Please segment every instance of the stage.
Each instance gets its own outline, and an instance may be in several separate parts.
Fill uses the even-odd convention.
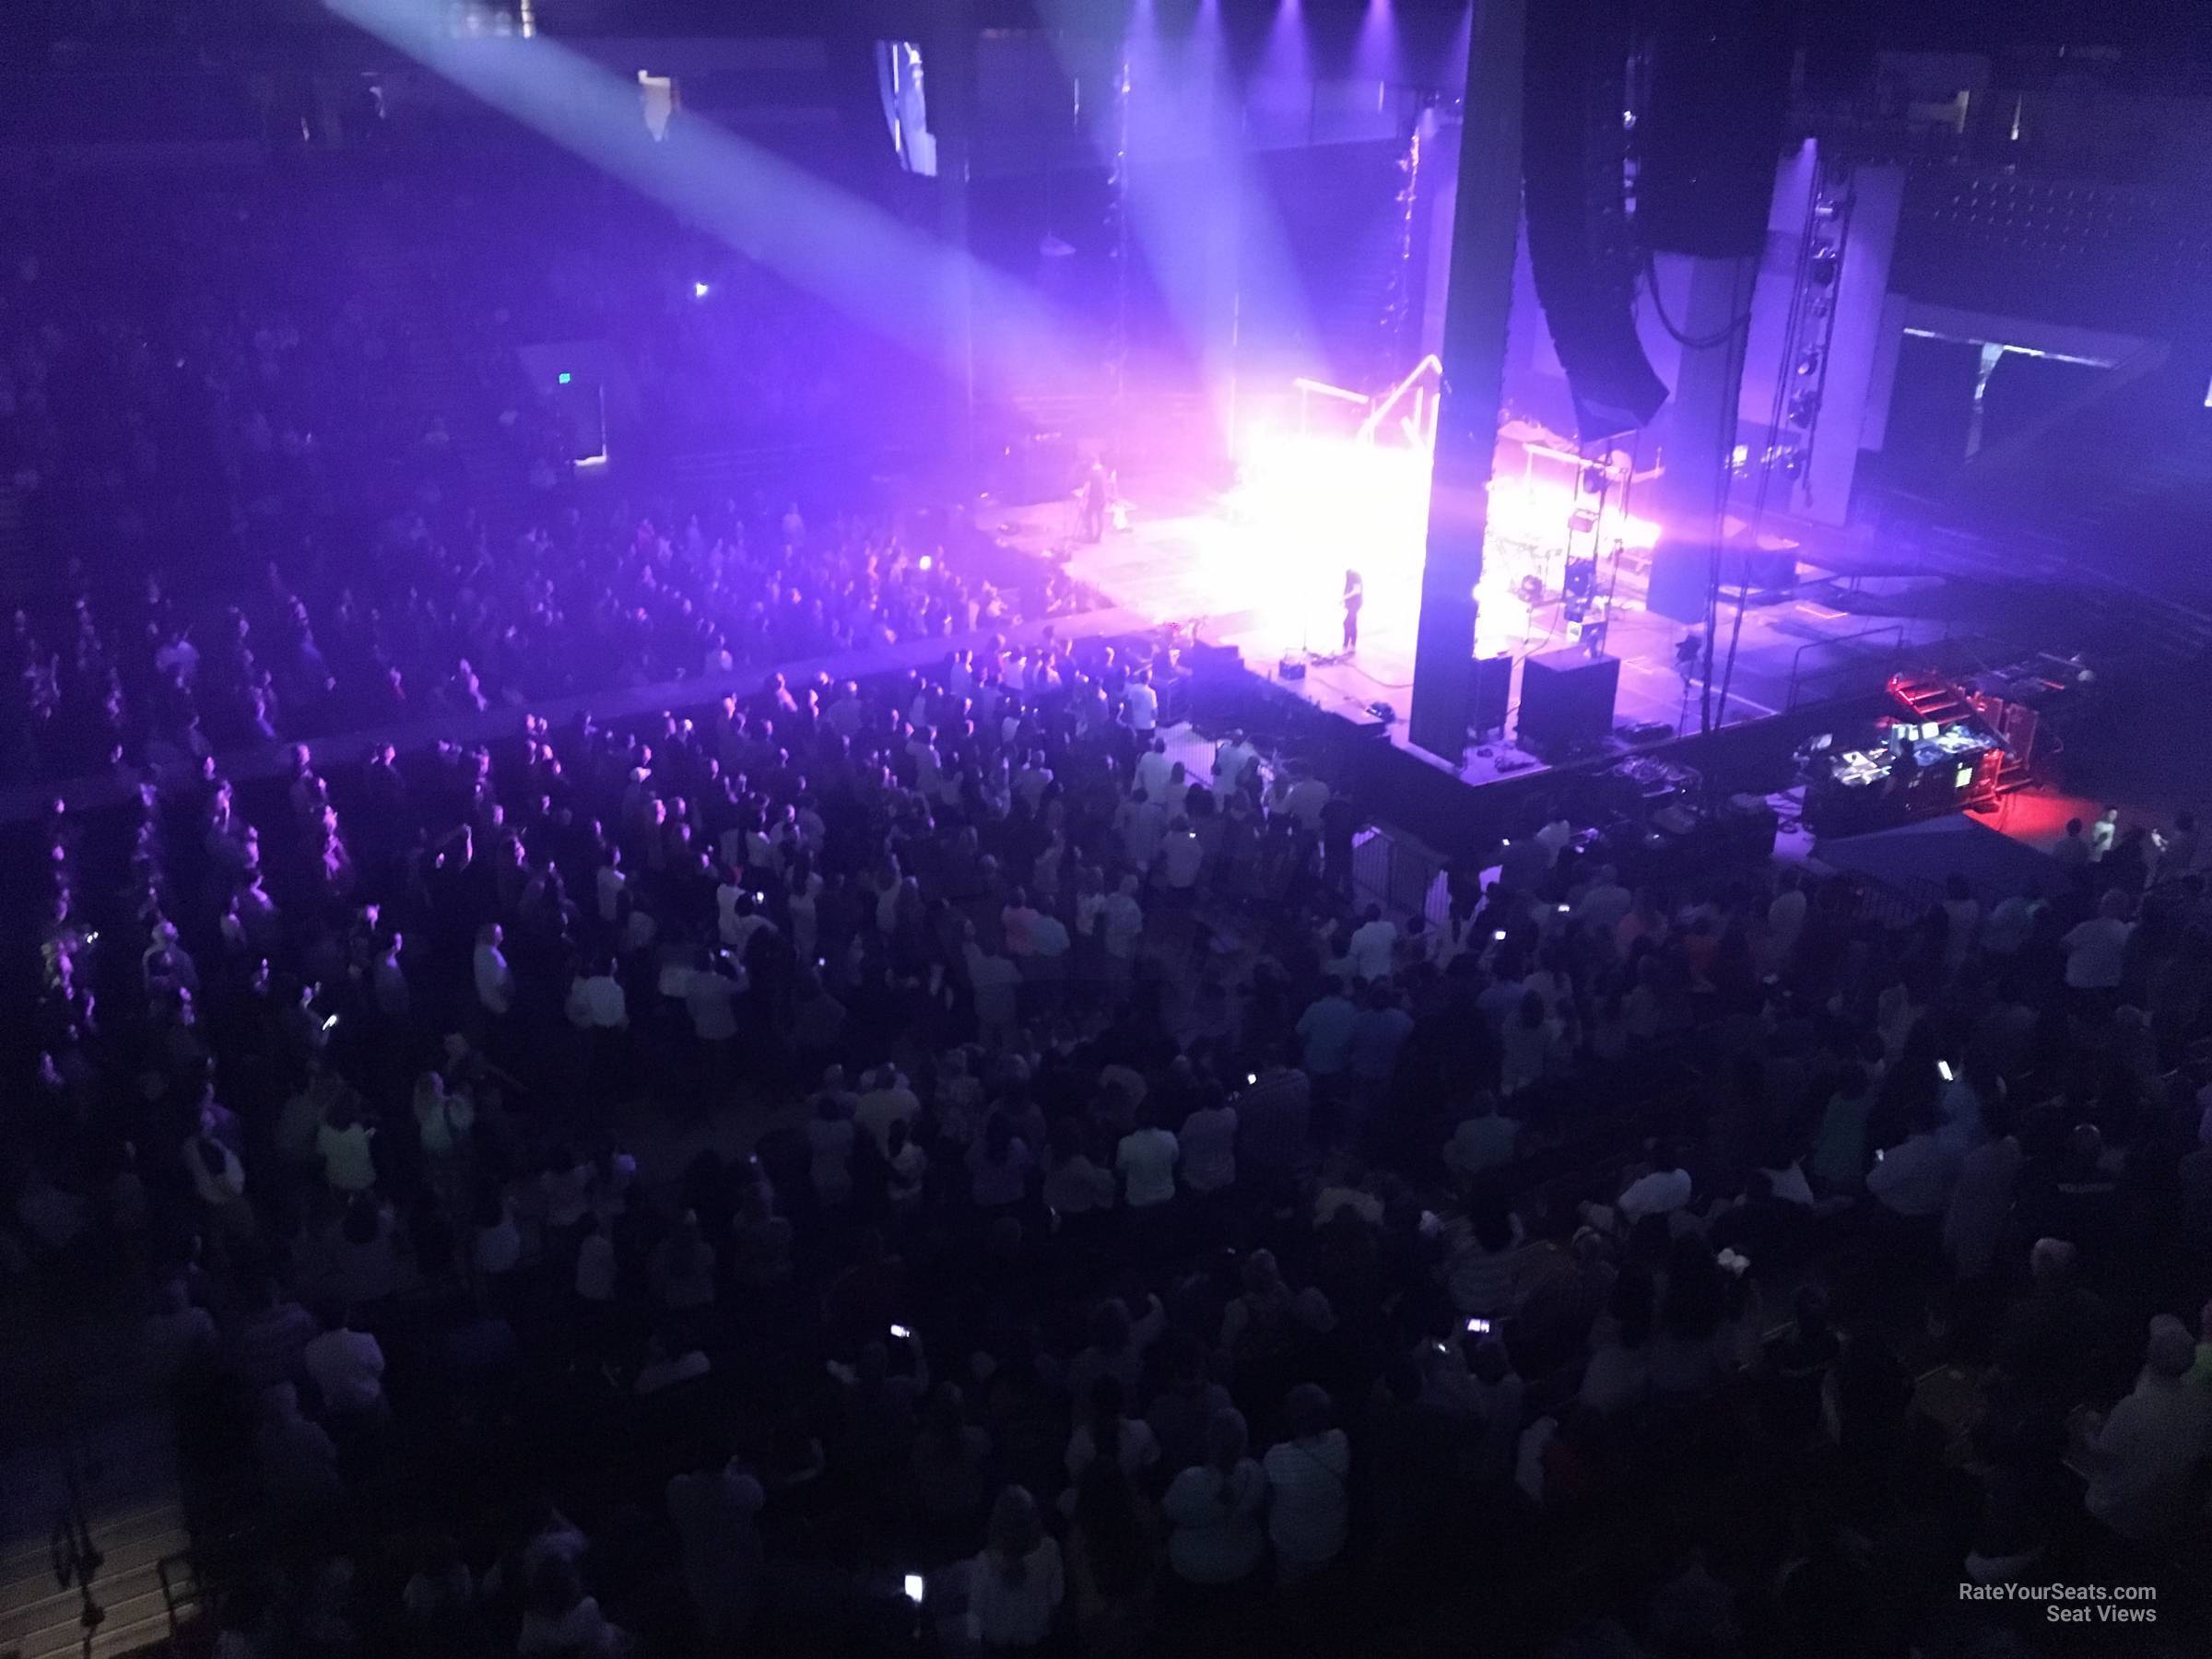
[[[1418,525],[1329,526],[1318,506],[1292,531],[1254,512],[1238,491],[1216,492],[1165,477],[1124,482],[1122,522],[1097,543],[1082,542],[1074,500],[982,511],[978,522],[1022,553],[1064,559],[1067,572],[1118,609],[1157,625],[1188,626],[1199,641],[1236,647],[1248,668],[1324,712],[1371,724],[1377,704],[1393,710],[1389,741],[1406,747],[1418,606]],[[1877,691],[1893,667],[1929,656],[1947,633],[1937,606],[1921,602],[1939,577],[1847,578],[1805,564],[1798,585],[1784,595],[1754,595],[1746,603],[1724,723],[1730,728],[1823,701]],[[1621,662],[1613,724],[1699,731],[1702,684],[1677,669],[1677,646],[1694,629],[1644,609],[1643,560],[1628,555],[1600,562],[1598,592],[1609,595],[1603,649]],[[1472,746],[1457,775],[1473,784],[1541,770],[1545,762],[1514,744],[1524,662],[1530,656],[1581,648],[1571,636],[1556,585],[1531,606],[1517,590],[1530,565],[1511,556],[1492,560],[1481,588],[1477,655],[1512,654],[1513,666],[1507,728]],[[1359,568],[1366,595],[1356,654],[1340,655],[1343,581],[1347,565]],[[1737,610],[1729,589],[1721,606],[1715,679],[1720,678]],[[1306,664],[1302,679],[1280,678],[1286,658]]]

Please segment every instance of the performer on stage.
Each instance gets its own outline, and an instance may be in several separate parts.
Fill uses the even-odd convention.
[[[1357,651],[1359,615],[1363,601],[1363,582],[1359,572],[1353,569],[1346,569],[1342,596],[1343,615],[1343,637],[1342,651],[1347,656]]]
[[[1081,536],[1086,542],[1098,543],[1102,539],[1107,521],[1111,481],[1101,460],[1093,460],[1082,491],[1081,514]]]

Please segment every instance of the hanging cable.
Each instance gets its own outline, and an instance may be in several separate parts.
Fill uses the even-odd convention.
[[[1641,278],[1653,304],[1653,312],[1667,334],[1678,344],[1688,349],[1705,350],[1716,348],[1725,343],[1731,335],[1747,327],[1751,318],[1748,309],[1710,337],[1694,338],[1682,332],[1668,316],[1656,276],[1655,255],[1647,249]]]
[[[1723,378],[1727,392],[1718,402],[1716,452],[1723,461],[1723,477],[1714,497],[1709,543],[1709,565],[1703,632],[1703,657],[1700,702],[1701,735],[1714,730],[1713,685],[1721,589],[1724,571],[1729,461],[1733,453],[1743,342],[1735,325],[1716,335],[1713,347],[1729,346],[1733,359]],[[1750,294],[1756,291],[1757,260],[1738,257],[1731,263],[1729,310],[1748,318]]]

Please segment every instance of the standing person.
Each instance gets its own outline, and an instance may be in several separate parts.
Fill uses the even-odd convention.
[[[2158,855],[2155,879],[2159,882],[2173,880],[2190,872],[2195,866],[2201,840],[2197,820],[2193,813],[2184,811],[2176,815],[2171,834],[2153,831],[2152,841]]]
[[[1286,1438],[1267,1451],[1262,1465],[1273,1498],[1267,1530],[1275,1549],[1278,1580],[1286,1585],[1303,1582],[1332,1563],[1341,1554],[1347,1538],[1349,1444],[1344,1430],[1332,1427],[1333,1403],[1326,1392],[1315,1384],[1302,1383],[1289,1391],[1284,1413]]]
[[[1300,1043],[1301,1066],[1311,1077],[1324,1082],[1340,1077],[1349,1064],[1351,1044],[1359,1009],[1347,993],[1343,980],[1331,977],[1323,993],[1300,1015],[1294,1032]]]
[[[1386,978],[1391,972],[1400,933],[1395,924],[1386,918],[1379,905],[1369,905],[1363,915],[1361,924],[1352,934],[1346,950],[1353,971],[1363,984]]]
[[[1176,1167],[1181,1155],[1180,1144],[1174,1133],[1148,1119],[1120,1139],[1114,1162],[1124,1182],[1124,1203],[1130,1209],[1143,1209],[1169,1203],[1174,1197]]]
[[[1043,1532],[1038,1506],[1026,1488],[1010,1485],[1001,1490],[992,1511],[984,1548],[974,1559],[970,1587],[970,1614],[979,1643],[987,1653],[1036,1653],[1045,1644],[1065,1590],[1060,1546]]]
[[[1244,1417],[1230,1406],[1215,1411],[1206,1434],[1205,1462],[1182,1469],[1170,1484],[1162,1505],[1169,1526],[1168,1559],[1178,1580],[1186,1584],[1206,1586],[1232,1584],[1246,1579],[1257,1569],[1265,1548],[1260,1518],[1267,1499],[1267,1480],[1259,1465],[1248,1455],[1248,1438]]]
[[[1109,476],[1101,460],[1094,460],[1087,473],[1081,494],[1081,536],[1086,542],[1096,543],[1102,539],[1107,520],[1110,488]]]
[[[2000,1100],[1985,1102],[1981,1112],[1989,1137],[1964,1153],[1945,1214],[1942,1243],[1959,1281],[1977,1281],[1990,1273],[2009,1218],[2018,1178],[2026,1160],[2018,1140],[2008,1130]]]
[[[761,1484],[734,1457],[718,1467],[712,1465],[672,1477],[665,1489],[666,1509],[677,1533],[682,1576],[708,1650],[723,1651],[739,1644],[756,1605],[763,1549],[757,1518],[766,1500]]]
[[[1186,1117],[1177,1136],[1182,1182],[1187,1189],[1202,1195],[1231,1187],[1236,1180],[1235,1145],[1239,1120],[1237,1110],[1216,1088]]]
[[[2097,915],[2077,924],[2060,941],[2065,953],[2065,982],[2070,991],[2108,997],[2121,984],[2128,942],[2135,929],[2128,918],[2132,904],[2124,892],[2115,888],[2103,894]]]
[[[2089,862],[2101,863],[2111,854],[2118,839],[2119,831],[2119,808],[2108,807],[2099,817],[2089,830]]]
[[[1068,1537],[1067,1573],[1074,1585],[1077,1630],[1080,1652],[1094,1658],[1141,1654],[1151,1630],[1159,1566],[1159,1520],[1116,1459],[1100,1457],[1086,1468],[1077,1483]]]
[[[2055,863],[2069,873],[2080,871],[2091,862],[2091,845],[2084,834],[2084,823],[2079,818],[2067,820],[2063,837],[2051,850],[2050,855]]]
[[[1124,709],[1139,754],[1148,749],[1157,732],[1159,712],[1159,695],[1152,683],[1149,670],[1140,669],[1132,677],[1124,691]]]
[[[1347,792],[1340,786],[1333,788],[1319,815],[1324,861],[1323,883],[1326,890],[1348,904],[1354,896],[1353,857],[1356,834],[1359,827],[1359,813]]]
[[[514,1006],[515,981],[503,951],[504,933],[498,923],[485,923],[478,930],[472,963],[474,983],[480,1006],[492,1022],[502,1021]]]
[[[1364,600],[1363,580],[1357,570],[1347,568],[1345,572],[1342,598],[1343,615],[1342,652],[1349,656],[1356,652],[1359,637],[1359,615]]]
[[[2085,1504],[2091,1515],[2125,1539],[2148,1540],[2171,1535],[2187,1520],[2193,1479],[2212,1432],[2212,1395],[2188,1380],[2196,1348],[2182,1321],[2162,1313],[2151,1320],[2145,1363],[2133,1391],[2104,1416],[2091,1415],[2080,1423],[2076,1454],[2089,1471]]]

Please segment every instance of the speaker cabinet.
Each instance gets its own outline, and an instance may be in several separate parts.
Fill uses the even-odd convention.
[[[1469,727],[1477,734],[1502,733],[1509,714],[1513,659],[1509,653],[1488,657],[1477,657],[1474,662],[1473,703]]]
[[[1700,627],[1706,619],[1712,569],[1712,551],[1708,545],[1663,538],[1651,556],[1645,606],[1651,613]]]
[[[1602,747],[1610,735],[1619,673],[1619,659],[1607,655],[1591,657],[1575,649],[1531,656],[1524,662],[1517,737],[1521,746],[1547,759],[1558,759]]]

